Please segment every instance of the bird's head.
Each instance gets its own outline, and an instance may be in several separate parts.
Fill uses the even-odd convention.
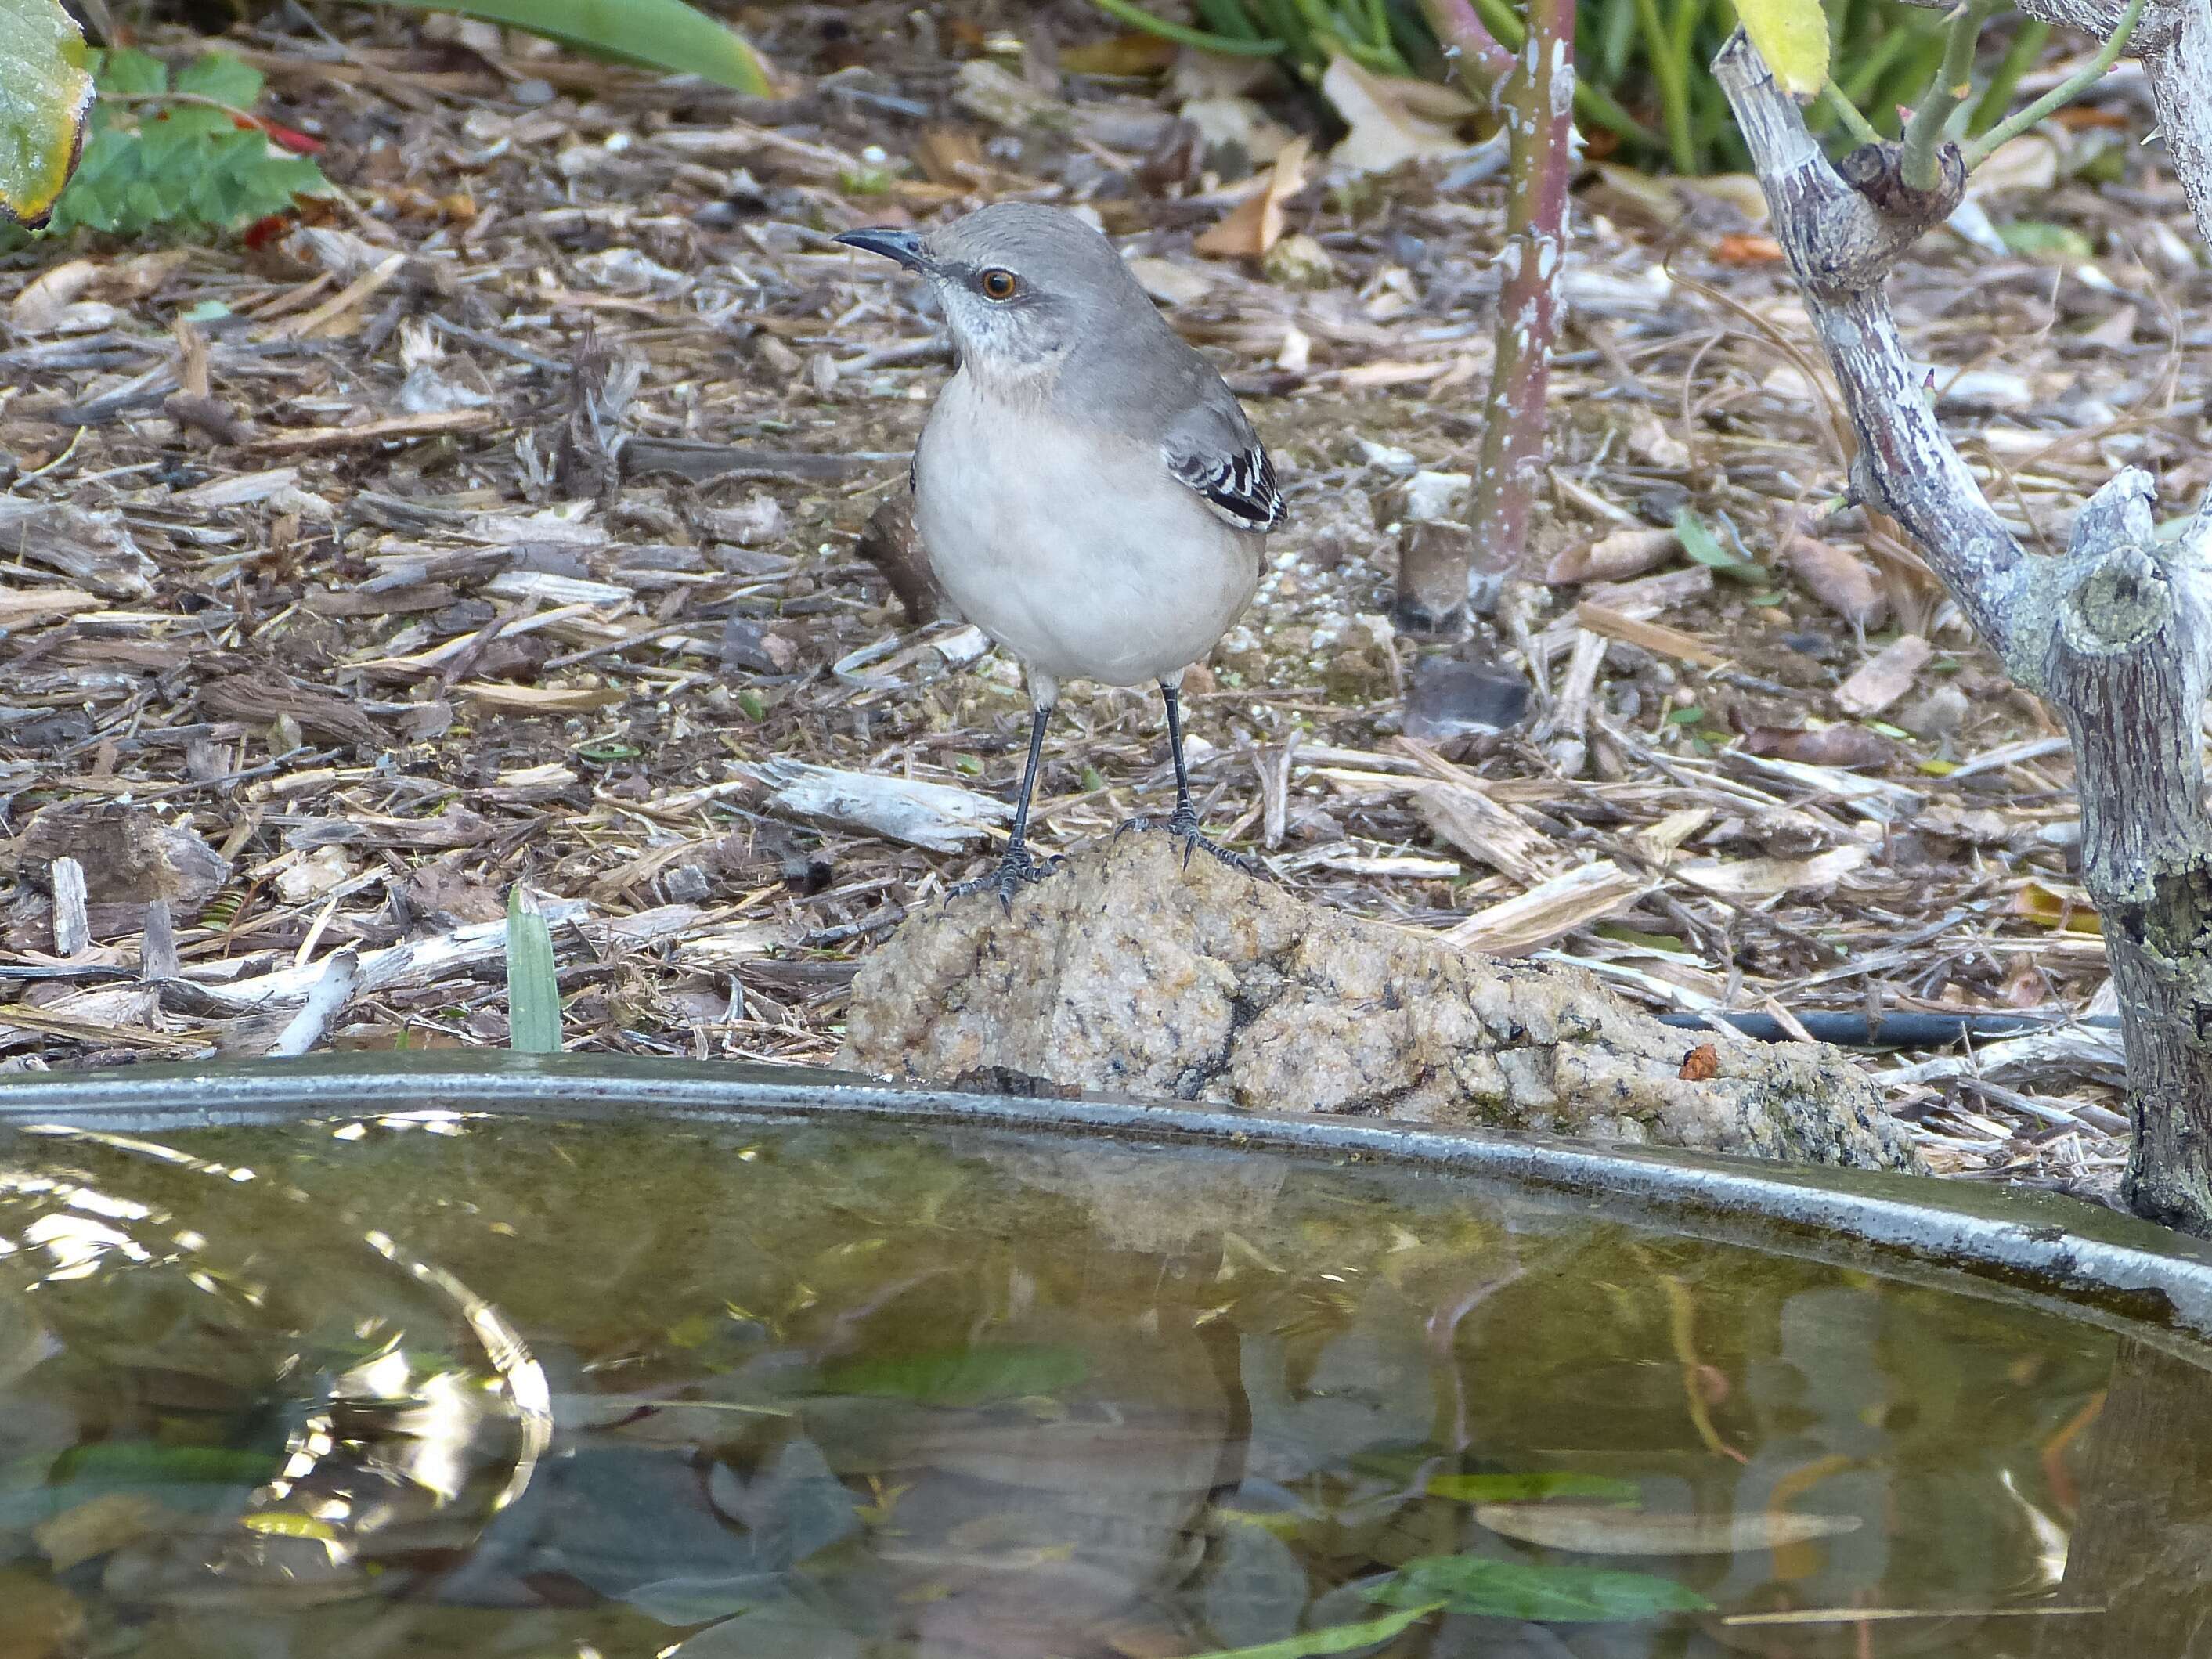
[[[986,377],[1014,379],[1048,371],[1095,330],[1114,331],[1138,317],[1157,324],[1156,313],[1108,239],[1073,212],[1034,204],[994,204],[926,234],[894,228],[858,230],[835,238],[836,241],[892,258],[933,283],[963,362]]]

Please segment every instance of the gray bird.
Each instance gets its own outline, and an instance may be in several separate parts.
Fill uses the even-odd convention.
[[[890,228],[854,231],[835,240],[893,259],[932,283],[955,343],[959,367],[939,398],[916,446],[911,473],[916,527],[937,580],[961,611],[1022,663],[1034,709],[1012,837],[995,873],[952,890],[1012,894],[1050,870],[1026,846],[1027,820],[1046,729],[1063,679],[1085,678],[1124,687],[1156,680],[1164,693],[1178,793],[1164,827],[1185,843],[1243,869],[1257,866],[1203,836],[1185,772],[1178,689],[1184,670],[1204,657],[1249,604],[1263,568],[1265,537],[1284,517],[1272,462],[1249,421],[1218,374],[1160,315],[1107,239],[1073,214],[1040,204],[995,204],[927,235]],[[1158,820],[1139,817],[1122,828],[1157,828]]]

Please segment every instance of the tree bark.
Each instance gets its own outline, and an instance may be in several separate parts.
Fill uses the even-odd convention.
[[[2212,826],[2205,814],[2198,714],[2212,678],[2212,505],[2175,542],[2154,538],[2151,478],[2129,468],[2082,507],[2064,556],[2031,556],[2002,525],[1937,423],[1923,388],[1926,374],[1905,352],[1883,288],[1889,268],[1920,232],[1951,211],[1964,171],[1922,194],[1898,178],[1893,147],[1869,146],[1832,167],[1748,40],[1739,32],[1715,62],[1768,198],[1771,217],[1859,440],[1852,483],[1860,498],[1899,521],[2014,678],[2054,704],[2072,735],[2083,819],[2083,882],[2100,912],[2124,1020],[2135,1136],[2124,1192],[2139,1214],[2196,1232],[2212,1234]],[[2206,11],[2212,0],[2188,0],[2158,15]],[[2198,202],[2212,185],[2209,169],[2191,185]]]
[[[1527,37],[1518,52],[1509,52],[1484,28],[1467,0],[1427,0],[1426,12],[1438,35],[1456,57],[1461,78],[1472,94],[1494,103],[1508,133],[1510,190],[1492,370],[1468,526],[1471,537],[1431,537],[1409,546],[1401,567],[1395,615],[1408,631],[1445,636],[1463,629],[1468,611],[1488,612],[1504,581],[1523,562],[1536,491],[1542,480],[1547,453],[1546,412],[1550,358],[1559,325],[1569,199],[1577,144],[1573,118],[1575,0],[1526,0]]]

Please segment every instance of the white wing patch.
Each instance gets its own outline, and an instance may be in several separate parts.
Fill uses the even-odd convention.
[[[1215,516],[1234,527],[1252,532],[1266,532],[1275,527],[1284,517],[1283,503],[1270,457],[1257,440],[1231,453],[1196,453],[1170,449],[1164,453],[1170,471],[1177,479],[1198,493]]]

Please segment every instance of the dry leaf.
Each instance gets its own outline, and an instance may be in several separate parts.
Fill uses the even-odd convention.
[[[1479,1523],[1504,1535],[1548,1547],[1594,1554],[1638,1555],[1729,1554],[1764,1549],[1856,1531],[1863,1523],[1858,1516],[1818,1516],[1771,1509],[1716,1517],[1689,1514],[1653,1514],[1611,1504],[1482,1504],[1474,1512]]]
[[[1568,548],[1554,556],[1547,568],[1543,580],[1554,586],[1605,580],[1616,580],[1638,575],[1666,562],[1680,544],[1672,529],[1638,527],[1615,531],[1595,540]]]
[[[1181,48],[1176,43],[1153,33],[1133,31],[1083,45],[1061,48],[1058,55],[1060,70],[1080,75],[1130,77],[1163,74],[1176,63]]]
[[[2047,136],[2033,132],[2023,134],[2002,144],[1974,169],[1968,180],[1968,195],[1978,200],[2008,191],[2039,192],[2051,189],[2057,180],[2058,160],[2056,146]]]
[[[1455,155],[1466,148],[1454,127],[1417,111],[1434,107],[1430,96],[1436,89],[1431,83],[1395,80],[1370,74],[1343,54],[1334,56],[1322,82],[1322,89],[1350,131],[1329,154],[1333,164],[1360,172],[1387,172],[1408,161]]]
[[[2055,888],[2039,881],[2030,880],[2014,896],[2010,908],[2012,913],[2062,931],[2084,934],[2101,934],[2101,917],[2081,890]]]
[[[978,138],[972,128],[941,123],[925,129],[915,148],[915,157],[927,179],[935,184],[956,187],[972,187],[987,176],[989,170]]]
[[[1749,754],[1825,768],[1875,768],[1886,766],[1897,757],[1898,749],[1893,741],[1857,725],[1840,724],[1811,731],[1759,726],[1746,734],[1743,746]]]
[[[1801,534],[1791,538],[1784,556],[1790,570],[1818,599],[1861,630],[1878,622],[1885,605],[1873,570],[1855,555],[1811,536]]]
[[[1300,137],[1285,144],[1277,156],[1267,185],[1220,222],[1196,238],[1193,248],[1200,254],[1218,258],[1255,258],[1266,254],[1282,237],[1285,222],[1284,202],[1303,185],[1310,143]]]
[[[1933,647],[1921,635],[1905,634],[1863,664],[1836,690],[1836,702],[1846,713],[1863,717],[1875,714],[1899,700],[1911,689],[1917,673],[1933,656]]]
[[[1723,235],[1715,245],[1712,256],[1717,263],[1733,266],[1765,266],[1781,263],[1785,256],[1781,245],[1774,238],[1762,234],[1737,233]]]
[[[9,307],[8,319],[11,328],[26,334],[41,334],[58,329],[69,317],[72,307],[100,276],[100,266],[91,259],[79,258],[57,264],[32,280],[18,293]]]
[[[1789,892],[1826,888],[1867,863],[1870,854],[1868,848],[1854,842],[1808,859],[1694,860],[1675,866],[1671,873],[1706,891],[1741,900],[1756,900]]]

